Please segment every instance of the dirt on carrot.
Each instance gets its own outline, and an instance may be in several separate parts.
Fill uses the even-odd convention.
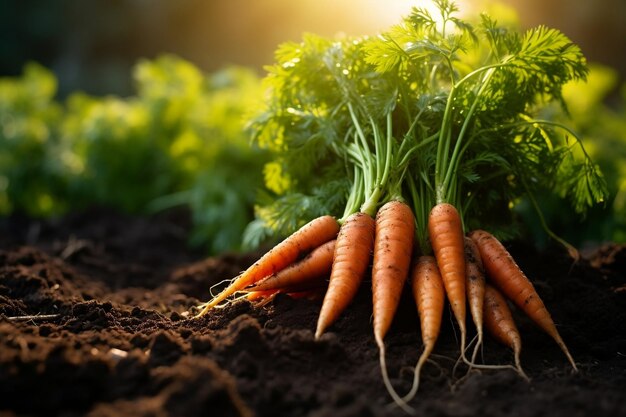
[[[186,213],[172,212],[150,218],[122,216],[105,210],[93,210],[46,222],[16,216],[0,221],[0,416],[48,415],[137,416],[201,415],[310,416],[407,416],[400,408],[386,408],[390,401],[378,371],[378,351],[373,339],[371,289],[364,282],[352,303],[319,341],[314,341],[314,330],[321,302],[280,295],[261,309],[243,300],[191,321],[183,313],[209,296],[207,287],[246,268],[258,259],[261,252],[206,258],[201,253],[184,248],[189,219]],[[561,248],[541,252],[522,242],[506,242],[506,247],[533,283],[554,317],[559,319],[559,329],[581,369],[575,376],[556,344],[518,310],[512,309],[525,345],[520,359],[532,382],[528,384],[510,370],[475,372],[452,389],[451,369],[459,351],[447,307],[432,361],[423,368],[418,396],[412,403],[418,414],[441,417],[459,414],[505,416],[524,414],[569,417],[573,415],[626,416],[626,400],[623,395],[626,378],[626,293],[615,290],[626,285],[626,247],[615,245],[585,250],[583,259],[575,266]],[[404,292],[393,324],[386,335],[387,363],[394,386],[402,393],[409,391],[413,376],[411,367],[417,360],[422,342],[416,310],[409,291]],[[483,353],[485,363],[512,363],[511,351],[486,335]]]

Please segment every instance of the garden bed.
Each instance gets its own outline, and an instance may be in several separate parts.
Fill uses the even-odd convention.
[[[391,402],[382,382],[371,327],[371,292],[366,281],[352,305],[318,342],[312,337],[321,302],[278,297],[260,309],[243,300],[213,311],[199,319],[189,319],[188,310],[209,298],[209,286],[234,276],[261,254],[227,254],[209,259],[185,246],[190,222],[184,212],[172,212],[151,218],[122,216],[106,210],[93,210],[51,221],[42,222],[16,216],[2,221],[0,232],[0,416],[44,415],[139,416],[243,415],[274,416],[406,416],[400,409],[386,406]],[[606,245],[591,251],[575,266],[561,249],[538,253],[530,243],[516,242],[507,245],[546,303],[581,370],[575,375],[555,343],[520,315],[516,314],[523,342],[522,365],[532,381],[527,383],[511,371],[473,372],[466,377],[462,367],[453,375],[452,370],[459,351],[449,311],[445,311],[444,326],[431,362],[425,366],[419,396],[412,403],[420,416],[626,416],[626,246]],[[394,385],[401,393],[408,391],[421,344],[415,307],[406,290],[397,317],[386,339],[388,368]],[[488,338],[482,352],[486,363],[511,363],[511,353]]]

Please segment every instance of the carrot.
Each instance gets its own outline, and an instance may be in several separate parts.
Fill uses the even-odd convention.
[[[475,361],[479,350],[482,345],[484,333],[483,328],[484,317],[485,275],[482,261],[479,250],[473,240],[468,237],[465,237],[466,281],[467,298],[469,303],[472,318],[477,330],[477,342],[473,352],[471,360],[468,364],[470,368],[468,372],[474,367],[480,369],[501,369],[508,368],[511,366],[505,365],[490,365],[476,364]]]
[[[429,216],[428,225],[429,236],[448,299],[461,332],[461,356],[464,362],[470,363],[465,357],[466,327],[466,300],[465,277],[464,237],[462,229],[461,219],[455,207],[447,203],[439,203],[432,208]]]
[[[336,240],[331,240],[315,249],[299,262],[295,263],[276,273],[243,289],[246,291],[260,291],[289,289],[289,292],[308,289],[321,286],[323,280],[329,276],[331,270],[335,245]]]
[[[484,289],[484,323],[487,330],[497,341],[509,347],[513,350],[516,369],[521,376],[528,380],[528,378],[522,369],[520,361],[521,346],[521,337],[513,319],[512,314],[503,295],[497,289],[492,286],[487,284]]]
[[[373,312],[373,327],[375,339],[379,349],[381,371],[385,385],[393,399],[402,406],[400,397],[396,393],[389,380],[385,360],[385,348],[383,340],[393,320],[409,270],[415,232],[415,223],[413,214],[410,207],[404,203],[393,199],[386,204],[377,212],[372,274]]]
[[[471,362],[475,362],[476,356],[483,341],[483,309],[485,289],[485,279],[483,266],[478,249],[472,239],[466,236],[464,240],[465,246],[466,274],[466,283],[467,297],[470,308],[470,312],[477,331],[477,335],[478,339],[472,355]]]
[[[352,300],[356,293],[368,266],[374,241],[375,221],[369,214],[358,212],[349,216],[343,224],[337,237],[328,289],[324,298],[317,324],[315,338],[318,339],[322,335],[326,328],[334,322]]]
[[[411,276],[411,283],[412,291],[417,307],[420,323],[421,332],[424,349],[415,367],[413,384],[410,392],[402,398],[402,401],[407,402],[411,400],[415,395],[419,387],[419,382],[421,369],[433,350],[441,328],[445,296],[444,284],[438,268],[435,258],[431,256],[420,256],[414,264]]]
[[[482,230],[475,230],[469,234],[478,247],[488,276],[495,285],[505,296],[511,300],[556,342],[566,356],[576,372],[577,368],[573,359],[559,333],[554,322],[539,295],[530,281],[520,269],[504,246],[491,234]]]
[[[308,223],[273,248],[245,271],[232,281],[230,285],[206,304],[201,312],[197,317],[204,315],[211,309],[231,295],[251,284],[283,269],[311,250],[335,238],[339,230],[338,222],[331,216],[321,216]]]
[[[373,321],[374,335],[378,344],[382,345],[382,341],[391,324],[399,303],[402,290],[405,283],[409,270],[413,245],[415,225],[413,214],[410,207],[400,201],[394,200],[385,204],[377,213],[372,273],[373,313]]]

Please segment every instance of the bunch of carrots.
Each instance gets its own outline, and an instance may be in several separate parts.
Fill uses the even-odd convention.
[[[525,378],[520,362],[521,339],[508,305],[509,300],[554,339],[576,371],[576,366],[549,313],[529,279],[524,274],[495,235],[506,236],[513,202],[527,197],[541,214],[534,193],[547,189],[569,198],[579,211],[602,200],[607,192],[600,173],[588,156],[580,140],[568,127],[535,116],[550,102],[562,102],[561,85],[586,76],[585,60],[579,48],[558,31],[539,26],[523,35],[483,15],[478,23],[457,19],[455,4],[447,0],[437,0],[440,20],[418,7],[400,23],[375,38],[329,40],[308,34],[302,43],[282,45],[265,81],[270,93],[266,109],[250,124],[258,143],[274,151],[275,159],[264,170],[269,192],[257,209],[258,220],[248,229],[249,240],[295,230],[203,306],[200,316],[238,295],[264,303],[280,292],[297,297],[324,296],[314,336],[319,339],[349,305],[371,267],[374,336],[379,350],[383,381],[394,401],[409,412],[409,402],[417,393],[421,368],[433,351],[441,326],[446,297],[461,334],[459,359],[472,368],[504,367],[476,363],[476,357],[483,340],[483,328],[514,351],[515,368]],[[423,346],[410,392],[401,397],[390,384],[386,369],[384,338],[389,329],[407,280],[418,308]],[[472,354],[467,358],[467,305],[478,337]]]

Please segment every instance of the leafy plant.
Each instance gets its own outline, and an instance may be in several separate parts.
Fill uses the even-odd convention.
[[[0,143],[0,208],[4,215],[20,209],[32,215],[47,216],[92,205],[102,205],[133,213],[145,213],[177,205],[190,206],[195,227],[191,241],[195,245],[204,245],[211,253],[240,249],[242,232],[253,216],[252,206],[257,190],[263,184],[259,174],[267,154],[251,145],[244,130],[245,114],[263,97],[260,82],[254,71],[242,68],[228,68],[210,75],[204,74],[192,64],[174,56],[165,55],[153,61],[141,61],[134,70],[138,95],[127,97],[91,97],[82,93],[73,93],[64,104],[54,100],[56,80],[52,73],[35,64],[28,66],[22,78],[0,80],[0,117],[3,121]]]
[[[460,361],[472,368],[482,342],[485,285],[482,264],[491,282],[555,340],[576,372],[576,364],[535,288],[499,240],[483,228],[503,236],[511,235],[512,208],[519,199],[528,198],[538,210],[536,195],[545,190],[568,199],[574,210],[581,214],[607,197],[606,183],[578,134],[556,117],[542,118],[539,111],[555,103],[565,109],[563,88],[568,82],[585,79],[588,70],[582,51],[560,32],[541,26],[521,33],[484,15],[477,22],[456,18],[457,6],[449,0],[434,0],[440,16],[432,16],[426,9],[416,8],[398,24],[374,38],[328,40],[308,34],[301,43],[280,46],[266,81],[270,93],[264,109],[251,123],[256,142],[272,150],[274,158],[265,168],[268,197],[257,209],[257,220],[246,234],[252,242],[268,235],[288,235],[201,307],[200,317],[242,291],[251,300],[270,299],[279,292],[301,296],[314,258],[318,275],[329,276],[326,289],[323,279],[311,288],[325,293],[314,336],[318,340],[353,300],[371,264],[374,339],[378,345],[382,380],[395,403],[410,413],[414,411],[407,403],[418,390],[420,365],[430,353],[439,330],[445,292],[460,332]],[[425,349],[415,369],[412,389],[406,397],[399,397],[387,375],[384,338],[399,303],[411,264],[418,265],[411,274],[413,290],[422,321]],[[468,299],[478,337],[471,361],[466,356]],[[291,276],[286,285],[257,291],[256,284],[278,279],[283,273]],[[578,252],[541,221],[546,232],[577,256]],[[332,257],[316,255],[326,252],[326,245],[334,246]],[[468,272],[467,266],[474,261],[476,273]],[[427,300],[434,301],[427,308],[419,305]],[[427,321],[431,331],[423,330]]]
[[[59,123],[62,117],[62,107],[53,100],[57,87],[56,79],[52,73],[39,65],[33,63],[26,66],[23,75],[20,79],[4,78],[0,79],[0,214],[7,214],[15,210],[23,210],[32,215],[43,215],[62,212],[66,207],[66,202],[60,197],[59,192],[65,186],[58,160],[54,154],[57,145]]]
[[[441,16],[432,16],[426,9],[416,8],[398,24],[374,38],[329,40],[308,34],[301,43],[283,44],[276,53],[276,64],[268,68],[266,83],[271,92],[266,108],[252,123],[256,141],[275,152],[276,158],[266,166],[266,184],[273,197],[257,208],[258,221],[248,231],[248,239],[255,240],[269,229],[279,235],[288,233],[320,212],[339,215],[356,193],[341,193],[342,201],[330,198],[337,190],[323,185],[343,181],[343,189],[354,188],[359,180],[353,168],[362,165],[354,153],[374,152],[378,160],[377,132],[387,132],[392,137],[394,174],[403,184],[405,196],[412,195],[418,220],[418,233],[424,233],[426,216],[433,203],[446,201],[458,206],[469,227],[489,227],[503,237],[513,233],[511,208],[521,198],[547,189],[568,199],[577,212],[583,213],[594,204],[605,199],[606,189],[603,178],[577,134],[556,118],[541,119],[538,111],[552,101],[564,107],[562,87],[569,82],[587,77],[586,62],[579,48],[560,32],[541,26],[521,34],[514,28],[501,25],[484,14],[479,21],[464,21],[457,18],[454,2],[436,1]],[[298,201],[319,201],[324,205],[309,213],[294,209]],[[426,236],[422,234],[421,241],[426,246]]]
[[[553,195],[545,192],[540,192],[537,197],[537,203],[554,232],[576,245],[595,244],[603,241],[626,242],[626,169],[622,162],[626,157],[626,88],[619,92],[616,73],[612,69],[596,64],[592,64],[587,82],[570,83],[564,87],[563,95],[568,105],[569,112],[565,114],[550,107],[544,108],[542,117],[554,119],[569,124],[585,138],[586,148],[597,164],[601,167],[608,191],[608,197],[604,203],[589,210],[582,221],[573,210],[563,203],[562,194]],[[545,237],[529,200],[522,200],[516,209],[524,218],[529,226],[532,239],[540,244],[544,244]],[[610,92],[617,92],[616,96],[611,102],[608,98]]]

